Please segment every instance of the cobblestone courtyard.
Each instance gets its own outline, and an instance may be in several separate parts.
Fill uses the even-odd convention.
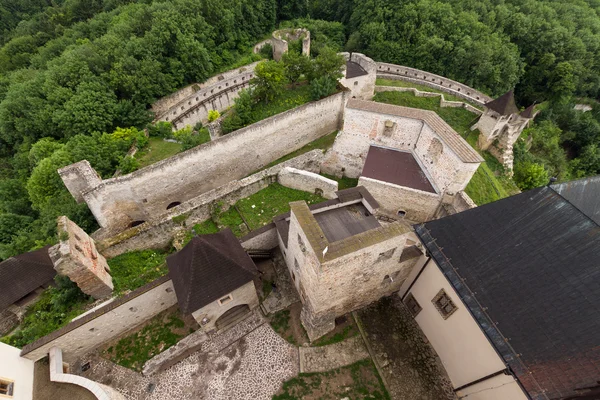
[[[204,343],[202,348],[171,368],[151,376],[147,377],[126,368],[119,366],[96,355],[91,356],[92,368],[83,375],[117,389],[129,400],[188,400],[195,399],[218,400],[268,400],[277,392],[284,381],[297,375],[299,371],[298,349],[287,342],[274,332],[269,324],[255,314],[224,334]]]

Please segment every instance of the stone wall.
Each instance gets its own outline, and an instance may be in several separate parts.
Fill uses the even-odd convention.
[[[109,303],[97,310],[73,321],[64,327],[24,347],[21,353],[23,357],[36,361],[46,356],[52,347],[57,347],[63,350],[66,362],[72,362],[88,353],[101,345],[123,334],[177,303],[177,299],[171,280],[165,276],[116,300]]]
[[[166,214],[168,205],[174,202],[182,203],[203,193],[245,176],[321,137],[339,129],[341,125],[347,92],[340,92],[316,102],[312,102],[269,118],[227,135],[141,169],[130,174],[101,181],[98,185],[83,194],[84,199],[100,226],[114,232],[122,231],[135,221],[149,221],[152,217]],[[77,168],[85,169],[80,174],[91,174],[93,170],[88,166],[79,164]],[[74,182],[65,179],[65,184],[72,189]]]
[[[433,219],[436,212],[440,204],[442,195],[418,190],[364,177],[359,177],[358,186],[364,186],[378,202],[380,206],[377,212],[394,219],[403,218],[415,222],[424,222]]]
[[[483,93],[463,84],[435,74],[413,68],[381,62],[378,65],[378,77],[389,79],[399,79],[431,87],[462,98],[468,100],[477,104],[482,105],[492,100],[492,98]]]
[[[245,250],[272,250],[278,246],[278,237],[276,227],[274,223],[271,223],[256,230],[241,238],[240,239],[242,246]]]
[[[151,248],[165,248],[169,246],[176,235],[183,230],[189,230],[194,224],[202,222],[210,218],[212,209],[218,201],[226,208],[234,204],[239,200],[257,192],[277,180],[277,175],[282,168],[293,167],[312,172],[318,172],[323,158],[322,150],[314,150],[242,179],[230,182],[216,189],[211,190],[176,207],[170,209],[168,213],[147,222],[141,225],[122,232],[114,236],[103,236],[103,232],[97,232],[94,236],[101,239],[97,243],[100,250],[105,256],[110,258],[129,251]],[[265,244],[261,242],[261,247],[254,247],[254,249],[263,249],[270,240],[264,237]],[[175,222],[174,217],[185,216],[183,220]],[[254,239],[255,244],[264,239]],[[274,245],[266,249],[275,247]]]
[[[377,63],[370,58],[360,53],[340,53],[347,59],[360,65],[368,74],[352,78],[342,78],[339,82],[350,90],[351,90],[351,97],[366,100],[372,99],[374,93],[377,74]]]
[[[302,28],[298,29],[285,29],[274,31],[270,42],[273,48],[273,59],[276,61],[281,61],[282,55],[288,51],[288,41],[298,40],[302,40],[302,54],[306,56],[310,56],[310,32],[305,29]]]
[[[174,93],[159,100],[151,106],[156,116],[156,121],[170,121],[180,129],[188,125],[194,125],[200,121],[207,121],[208,110],[215,110],[222,111],[231,106],[239,91],[248,86],[248,81],[253,77],[254,69],[258,63],[257,62],[214,76],[203,83],[197,83],[186,87]]]
[[[232,298],[232,300],[224,304],[220,304],[218,300],[214,301],[191,314],[201,327],[202,331],[209,332],[216,329],[216,323],[219,317],[229,310],[240,305],[247,304],[251,310],[259,306],[259,302],[255,286],[253,281],[250,281],[235,290],[229,294]],[[208,323],[203,324],[202,322],[204,318],[208,318]],[[222,296],[226,297],[227,295]]]
[[[377,145],[395,149],[411,151],[438,193],[442,193],[448,190],[456,192],[464,189],[481,162],[464,162],[461,157],[465,149],[470,149],[467,155],[480,159],[476,152],[434,112],[403,107],[391,106],[379,103],[350,100],[346,109],[343,129],[336,138],[333,148],[328,151],[322,168],[323,172],[337,176],[360,177],[370,145]],[[386,129],[386,122],[393,128]],[[434,141],[438,146],[431,146]]]
[[[327,178],[315,173],[290,167],[286,167],[279,172],[278,177],[278,182],[282,185],[290,188],[318,194],[328,199],[332,199],[337,197],[335,193],[338,189],[338,182]]]

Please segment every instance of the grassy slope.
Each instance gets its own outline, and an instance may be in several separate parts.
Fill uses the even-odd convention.
[[[479,108],[481,106],[477,106],[461,98],[447,93],[440,90],[423,85],[401,80],[394,80],[390,79],[376,78],[376,86],[388,86],[410,88],[414,88],[420,91],[430,92],[444,94],[444,98],[448,101],[455,101],[466,102],[475,106]]]
[[[469,130],[478,118],[472,113],[462,108],[440,108],[438,99],[418,97],[406,92],[382,92],[376,94],[374,100],[386,103],[435,111],[441,117],[476,149],[477,133]],[[498,161],[488,153],[479,151],[487,162],[481,164],[468,185],[465,191],[473,200],[478,205],[489,203],[519,192],[514,182],[509,178],[502,175],[502,167]]]
[[[140,168],[150,165],[156,162],[172,156],[180,152],[182,148],[180,143],[165,142],[162,138],[151,137],[147,146],[144,150],[137,153],[135,157],[140,163]]]

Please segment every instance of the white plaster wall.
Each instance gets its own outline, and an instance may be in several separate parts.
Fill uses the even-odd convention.
[[[222,305],[216,300],[191,314],[198,323],[203,331],[208,332],[216,328],[216,322],[221,315],[233,308],[240,305],[247,304],[251,310],[259,306],[259,302],[253,280],[247,283],[230,293],[232,300]],[[206,317],[210,320],[206,325],[202,325],[201,321]],[[227,296],[226,293],[222,298]]]
[[[439,356],[450,378],[452,385],[456,388],[505,369],[505,365],[485,336],[476,322],[437,266],[432,259],[427,265],[410,291],[422,309],[415,319]],[[458,308],[446,321],[431,302],[442,288]]]
[[[440,204],[442,196],[439,194],[431,193],[397,185],[364,177],[359,177],[358,186],[364,186],[380,205],[378,212],[393,218],[398,218],[398,211],[402,210],[406,212],[405,219],[415,222],[424,222],[432,219],[436,211]]]
[[[34,361],[20,357],[20,349],[16,348],[4,343],[0,342],[0,377],[14,382],[14,390],[12,399],[17,400],[31,400],[33,393]],[[0,398],[4,397],[0,395]]]
[[[177,300],[173,286],[172,281],[168,280],[112,310],[105,313],[53,340],[24,355],[27,359],[36,361],[46,356],[52,347],[63,349],[65,361],[69,362],[88,353],[100,345],[134,328],[164,310],[176,304]]]
[[[314,193],[318,190],[322,191],[322,196],[328,199],[332,199],[337,197],[335,193],[338,189],[338,182],[327,178],[313,172],[305,171],[290,167],[286,167],[279,172],[278,177],[278,182],[282,185],[290,188],[304,191]]]
[[[129,174],[105,180],[94,189],[84,194],[85,201],[101,226],[119,229],[127,227],[131,221],[148,220],[154,216],[164,214],[168,204],[174,201],[183,202],[233,180],[241,178],[275,160],[327,134],[339,129],[345,102],[346,92],[341,92],[316,102],[312,102],[267,119]]]
[[[460,399],[477,400],[527,400],[528,398],[516,381],[512,376],[503,374],[491,378],[479,383],[475,384],[457,392],[456,393]]]

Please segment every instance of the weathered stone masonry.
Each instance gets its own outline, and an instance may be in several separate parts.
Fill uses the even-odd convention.
[[[310,103],[277,115],[210,142],[126,175],[101,181],[87,179],[83,184],[79,177],[96,176],[89,163],[81,162],[58,170],[65,184],[77,199],[83,199],[88,205],[101,227],[117,232],[126,228],[135,221],[146,221],[153,217],[165,214],[168,206],[175,201],[181,203],[233,180],[241,178],[275,160],[327,134],[339,129],[341,125],[347,92],[340,92],[319,101]]]

